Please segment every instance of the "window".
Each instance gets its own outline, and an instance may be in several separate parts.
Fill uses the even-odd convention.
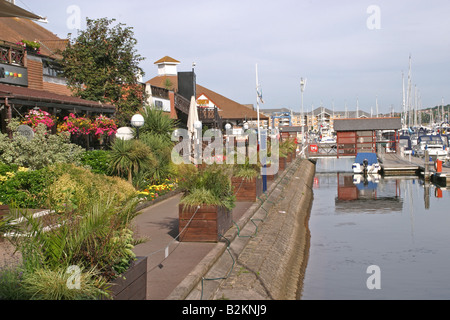
[[[163,102],[158,100],[155,100],[155,105],[156,109],[162,110],[163,108]]]
[[[43,60],[43,75],[48,76],[57,77],[61,77],[63,76],[63,72],[61,67],[57,62],[49,60]]]

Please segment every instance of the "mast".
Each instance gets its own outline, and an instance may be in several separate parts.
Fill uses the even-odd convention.
[[[414,126],[417,126],[417,121],[418,123],[417,118],[417,89],[416,84],[414,88],[414,93],[415,97],[414,98]]]
[[[377,95],[376,97],[376,116],[378,119],[379,115],[378,102]]]
[[[357,96],[356,107],[356,118],[359,118],[359,101]]]
[[[408,127],[410,127],[412,122],[411,105],[411,89],[412,91],[411,84],[411,54],[409,57],[409,63],[408,82],[408,87],[407,98],[407,102],[408,118]]]
[[[259,106],[260,96],[260,88],[258,76],[258,66],[256,63],[256,83],[257,107],[257,125],[258,141],[258,145],[261,141],[260,122],[260,111]]]
[[[402,91],[403,95],[402,106],[402,112],[403,122],[403,126],[406,126],[406,110],[405,95],[405,91],[404,74],[402,70]]]

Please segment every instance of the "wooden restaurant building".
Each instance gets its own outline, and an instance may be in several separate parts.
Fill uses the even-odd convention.
[[[337,135],[337,157],[350,156],[356,156],[357,153],[366,152],[376,153],[377,152],[397,152],[399,137],[399,131],[402,127],[401,118],[366,118],[344,119],[335,119],[334,124],[334,129]]]
[[[61,39],[35,22],[27,18],[9,17],[0,17],[0,129],[2,133],[7,133],[7,120],[14,117],[23,116],[31,109],[40,109],[60,118],[62,118],[71,113],[90,116],[101,114],[111,117],[116,111],[115,106],[94,101],[84,100],[73,96],[67,85],[58,62],[59,57],[58,52],[66,47],[67,40]],[[34,43],[32,48],[23,43]]]

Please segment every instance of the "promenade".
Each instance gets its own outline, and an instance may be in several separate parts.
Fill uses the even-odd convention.
[[[233,267],[230,263],[241,253],[253,237],[242,236],[238,233],[250,235],[255,232],[256,220],[260,226],[264,217],[272,208],[277,206],[276,202],[283,194],[293,178],[302,160],[297,159],[284,170],[275,181],[268,181],[268,191],[255,202],[236,202],[236,206],[232,211],[234,225],[224,236],[228,239],[216,243],[178,242],[178,205],[181,198],[181,193],[141,210],[141,214],[133,221],[134,229],[136,237],[147,239],[144,243],[137,245],[134,250],[137,256],[148,256],[147,283],[147,300],[205,300],[221,298],[213,295],[221,281],[209,281],[203,293],[203,279],[213,277],[207,273],[216,272],[218,278],[225,277]],[[231,259],[229,250],[231,246],[234,257]],[[243,299],[252,298],[244,293]],[[240,295],[232,297],[239,300]],[[252,299],[259,298],[255,295]]]

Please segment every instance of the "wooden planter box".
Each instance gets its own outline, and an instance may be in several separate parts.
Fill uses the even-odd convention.
[[[116,279],[112,282],[111,293],[113,300],[146,300],[147,292],[147,257],[137,257],[137,260],[133,262],[131,266],[125,273],[122,277]]]
[[[286,158],[286,162],[289,163],[291,163],[293,161],[293,157],[292,153],[288,153]]]
[[[255,202],[259,196],[263,193],[263,187],[262,178],[260,177],[249,180],[237,177],[232,177],[232,184],[234,192],[236,197],[236,201],[241,202]]]
[[[183,204],[179,204],[179,231],[180,235],[179,240],[181,242],[217,242],[221,239],[220,235],[224,235],[232,226],[232,212],[224,207],[207,205],[203,205],[197,211],[197,207],[193,207],[187,210]],[[193,218],[194,212],[195,214],[194,218]]]
[[[279,160],[279,171],[284,171],[286,169],[287,165],[287,158],[285,157],[280,157]]]
[[[278,171],[276,174],[272,175],[271,174],[267,175],[267,181],[272,181],[277,179],[278,177]],[[281,171],[280,169],[279,171]]]

